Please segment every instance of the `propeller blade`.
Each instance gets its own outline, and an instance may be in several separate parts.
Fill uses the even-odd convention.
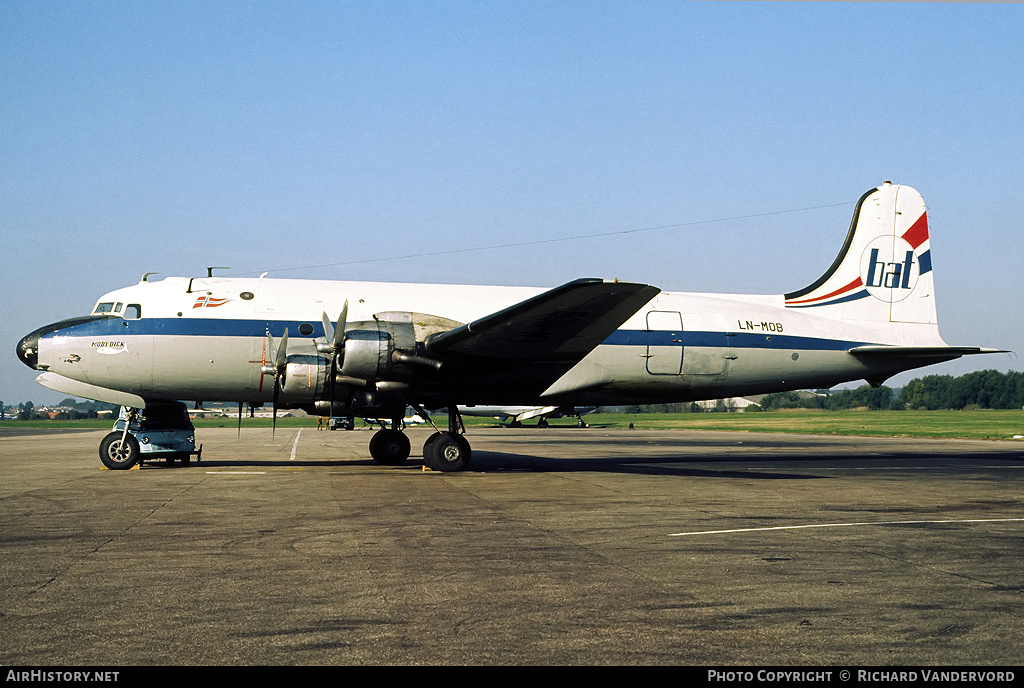
[[[283,334],[282,339],[277,351],[275,362],[279,372],[278,371],[279,376],[283,374],[287,361],[288,327],[286,327]]]
[[[348,301],[346,300],[344,304],[338,320],[338,325],[334,332],[332,339],[333,348],[337,352],[341,352],[344,348],[344,341],[347,324]]]
[[[281,387],[280,381],[280,377],[275,377],[273,397],[272,408],[272,437],[276,436],[276,420],[279,396]]]
[[[334,329],[332,325],[326,312],[324,311],[322,314],[322,321],[324,329],[325,338],[328,342],[332,342],[334,338]]]
[[[330,341],[334,355],[331,360],[330,371],[328,383],[328,394],[332,416],[333,415],[336,398],[336,378],[340,371],[344,356],[344,349],[345,333],[347,325],[348,299],[344,304],[338,319],[337,328],[331,329],[328,316],[324,312],[323,317],[326,338]]]

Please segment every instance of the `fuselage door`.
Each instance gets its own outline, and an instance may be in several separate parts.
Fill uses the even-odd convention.
[[[683,358],[683,326],[680,312],[674,311],[649,311],[647,315],[647,338],[648,342],[646,364],[648,373],[655,375],[677,375],[681,373]]]

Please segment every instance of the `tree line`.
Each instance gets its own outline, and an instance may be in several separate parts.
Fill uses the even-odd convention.
[[[931,375],[914,379],[898,390],[885,386],[875,388],[865,385],[853,390],[842,390],[814,396],[796,392],[785,392],[766,395],[759,404],[765,411],[792,408],[806,408],[832,410],[863,408],[874,410],[959,410],[982,409],[1019,409],[1024,407],[1024,372],[1014,371],[1003,373],[993,370],[983,370],[956,377],[948,375]]]
[[[98,412],[103,410],[116,411],[118,407],[107,403],[69,398],[65,398],[55,407],[60,409],[53,420],[68,420],[98,418]],[[16,420],[50,420],[50,414],[39,411],[31,401],[17,404],[17,412],[13,414]],[[3,406],[3,402],[0,402],[0,408],[4,408],[8,419],[12,414],[13,406]]]

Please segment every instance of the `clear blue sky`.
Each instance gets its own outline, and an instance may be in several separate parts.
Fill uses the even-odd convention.
[[[0,282],[4,299],[0,332],[0,400],[57,401],[13,355],[18,338],[40,325],[87,312],[101,292],[135,283],[146,272],[203,276],[207,265],[232,266],[234,275],[271,271],[271,276],[553,286],[581,276],[618,277],[676,290],[777,294],[808,285],[829,266],[842,244],[856,198],[886,179],[916,187],[929,205],[941,330],[947,342],[1024,350],[1021,236],[1024,230],[1024,6],[1008,4],[581,2],[58,2],[6,0],[0,7]],[[452,249],[496,246],[831,205],[835,207],[600,238],[383,261],[377,259]],[[957,374],[978,368],[1022,369],[1020,360],[1003,355],[954,362],[898,377],[890,385],[927,372]]]

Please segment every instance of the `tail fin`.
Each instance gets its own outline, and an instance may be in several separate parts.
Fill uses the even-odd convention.
[[[851,321],[933,324],[937,322],[926,209],[922,196],[913,188],[886,183],[864,194],[858,202],[844,246],[831,267],[824,275],[808,287],[785,295],[785,307],[807,309],[818,315]]]

